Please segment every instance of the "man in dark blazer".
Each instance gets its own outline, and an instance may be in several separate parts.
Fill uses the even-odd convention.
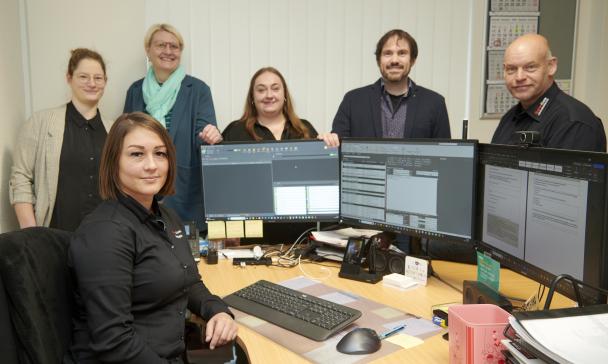
[[[415,84],[409,77],[410,70],[414,66],[418,53],[417,43],[409,33],[399,29],[395,29],[384,34],[377,44],[375,55],[382,77],[373,84],[352,90],[346,93],[334,119],[331,133],[321,134],[319,138],[325,140],[328,145],[339,145],[339,138],[346,137],[397,138],[451,138],[450,127],[445,100],[440,94]]]
[[[382,77],[373,84],[352,90],[346,93],[334,119],[331,133],[320,134],[318,138],[324,140],[329,146],[339,146],[339,138],[348,137],[391,138],[451,138],[449,121],[445,100],[440,94],[415,84],[409,77],[410,71],[414,65],[418,54],[418,48],[415,39],[406,31],[394,28],[382,36],[376,46],[375,56]],[[396,237],[395,245],[405,252],[409,252],[409,236],[384,233],[385,243]],[[388,247],[386,243],[381,248]]]

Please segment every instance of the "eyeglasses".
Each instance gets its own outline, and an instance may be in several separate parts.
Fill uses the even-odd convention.
[[[175,43],[169,42],[163,42],[161,43],[156,43],[153,45],[155,49],[156,49],[160,51],[164,50],[168,48],[171,52],[176,52],[181,51],[181,49],[179,45]]]
[[[75,75],[75,80],[76,78],[77,82],[84,85],[88,83],[92,80],[92,82],[96,85],[101,85],[105,84],[106,80],[106,77],[102,75],[91,75],[82,73]]]

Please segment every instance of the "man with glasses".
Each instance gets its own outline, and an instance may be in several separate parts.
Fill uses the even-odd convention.
[[[526,34],[513,41],[505,51],[503,68],[506,87],[519,102],[502,117],[492,139],[492,143],[501,144],[518,144],[521,138],[517,131],[535,131],[539,133],[539,144],[544,147],[606,152],[606,138],[602,122],[586,105],[560,90],[554,80],[554,76],[557,70],[557,58],[552,56],[547,39],[539,34]]]

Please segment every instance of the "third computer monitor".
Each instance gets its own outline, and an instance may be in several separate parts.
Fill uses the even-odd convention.
[[[475,197],[477,141],[441,140],[343,139],[341,147],[340,195],[340,210],[341,220],[345,223],[366,226],[382,230],[440,239],[447,239],[469,243],[473,243]]]
[[[201,146],[203,189],[206,220],[244,220],[259,219],[269,222],[298,222],[337,221],[339,213],[338,164],[339,153],[337,148],[329,148],[321,141],[315,140],[303,141],[294,141],[246,143],[229,143]]]
[[[482,144],[479,148],[479,162],[478,233],[480,240],[480,249],[495,258],[502,264],[547,286],[556,275],[567,274],[590,285],[606,288],[606,271],[607,197],[608,155],[601,153],[554,149]],[[570,285],[560,284],[557,290],[575,299]]]

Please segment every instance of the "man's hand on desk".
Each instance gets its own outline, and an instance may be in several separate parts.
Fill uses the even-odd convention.
[[[221,346],[235,339],[237,335],[238,327],[234,320],[226,313],[222,312],[213,316],[207,323],[205,331],[206,333],[205,342],[208,342],[211,350],[215,349],[216,346]]]

